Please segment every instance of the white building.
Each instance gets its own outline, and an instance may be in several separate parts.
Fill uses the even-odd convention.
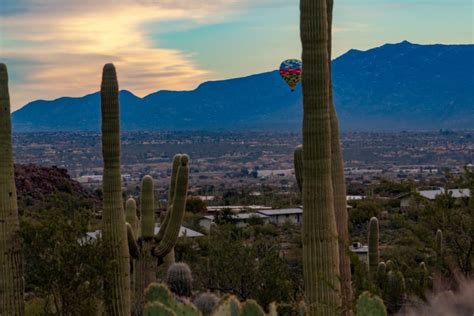
[[[368,264],[368,245],[364,245],[359,242],[355,242],[349,247],[350,251],[356,253],[359,258],[360,261],[365,263]]]
[[[270,223],[277,225],[281,225],[287,222],[294,224],[301,224],[303,211],[301,208],[289,208],[287,209],[277,209],[263,210],[259,210],[258,213],[268,216]]]
[[[437,196],[447,193],[444,188],[433,188],[429,190],[417,190],[417,193],[422,197],[429,200],[435,200]],[[465,188],[460,188],[458,189],[447,189],[448,196],[449,195],[456,199],[463,198],[470,198],[470,190]],[[413,193],[409,192],[399,196],[400,202],[400,208],[407,208],[411,206],[414,202],[413,197]]]
[[[256,218],[261,219],[264,223],[268,223],[269,221],[269,217],[265,215],[258,213],[241,213],[239,214],[231,214],[232,219],[237,227],[243,227],[248,226],[249,221]],[[214,223],[216,216],[214,215],[207,215],[202,218],[199,223],[201,227],[202,227],[207,231],[209,231],[212,223]]]
[[[204,236],[204,235],[196,231],[190,229],[183,226],[182,227],[181,225],[180,230],[178,237],[182,237],[193,238],[200,237]],[[101,236],[101,230],[97,230],[92,232],[87,232],[86,235],[87,237],[95,240]],[[155,227],[154,234],[157,235],[160,229],[160,225],[156,223]]]
[[[366,196],[356,195],[347,195],[346,197],[346,201],[352,201],[361,200],[366,198]]]
[[[247,206],[207,206],[207,212],[209,213],[213,213],[220,212],[227,209],[234,213],[237,213],[247,211],[254,211],[271,209],[273,208],[265,206],[257,205],[249,205]]]

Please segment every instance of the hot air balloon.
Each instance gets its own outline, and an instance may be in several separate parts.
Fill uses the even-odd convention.
[[[280,74],[282,77],[284,79],[291,89],[293,92],[301,77],[302,66],[302,62],[300,60],[294,59],[289,59],[284,61],[283,61],[280,66]]]

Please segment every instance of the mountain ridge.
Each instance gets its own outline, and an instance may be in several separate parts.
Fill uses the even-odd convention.
[[[333,76],[335,101],[343,130],[364,131],[438,129],[465,129],[474,126],[474,70],[474,44],[458,44],[454,45],[438,44],[423,45],[405,42],[384,45],[364,51],[353,49],[333,60]],[[299,130],[302,117],[300,84],[292,94],[276,70],[237,78],[203,82],[194,89],[185,91],[159,90],[141,98],[126,90],[120,92],[123,130],[223,130],[260,129]],[[100,94],[96,92],[78,98],[62,97],[52,101],[39,100],[31,102],[12,114],[15,132],[40,131],[95,131],[100,129]]]

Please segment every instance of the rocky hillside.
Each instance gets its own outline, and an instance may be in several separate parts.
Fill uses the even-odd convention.
[[[44,167],[31,164],[23,165],[17,164],[15,167],[15,177],[20,213],[26,209],[36,209],[47,206],[43,203],[55,199],[77,203],[79,205],[90,208],[98,208],[101,202],[99,196],[95,193],[83,187],[69,176],[66,169],[55,167]]]

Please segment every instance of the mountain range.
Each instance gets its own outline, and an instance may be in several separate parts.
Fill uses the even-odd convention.
[[[365,51],[351,50],[333,61],[333,78],[335,101],[342,129],[348,131],[435,130],[444,129],[472,129],[474,125],[474,44],[458,45],[419,45],[405,41],[397,44],[388,44]],[[120,91],[121,113],[121,125],[123,130],[257,130],[261,129],[298,131],[301,127],[302,113],[302,100],[301,85],[292,93],[276,70],[242,78],[205,82],[192,91],[159,91],[141,98],[126,90]],[[13,113],[14,132],[43,131],[98,131],[100,127],[100,94],[96,92],[79,98],[64,97],[51,101],[34,101]]]

